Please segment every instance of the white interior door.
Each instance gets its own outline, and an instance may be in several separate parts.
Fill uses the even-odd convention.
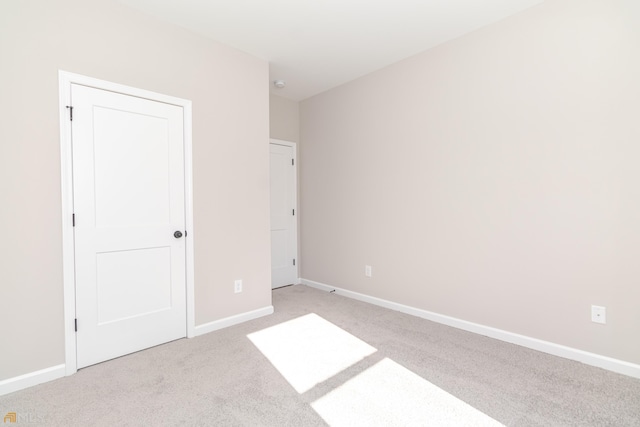
[[[73,108],[72,133],[73,155],[73,179],[77,333],[77,368],[93,364],[186,336],[186,312],[185,199],[183,113],[182,107],[79,85],[71,84],[71,97]]]
[[[297,268],[296,264],[297,248],[296,223],[296,180],[295,157],[295,146],[291,144],[283,145],[271,142],[270,149],[270,178],[271,234],[272,286],[274,288],[297,283]]]

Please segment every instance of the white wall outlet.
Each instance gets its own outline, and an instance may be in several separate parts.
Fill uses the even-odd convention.
[[[603,324],[606,324],[606,307],[592,305],[591,308],[591,318],[592,322]]]
[[[235,293],[239,293],[242,292],[242,280],[235,280],[234,285],[234,289]]]
[[[372,267],[368,265],[365,265],[365,276],[368,277],[372,277]]]

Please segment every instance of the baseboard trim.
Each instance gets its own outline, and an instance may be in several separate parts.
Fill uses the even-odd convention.
[[[61,364],[15,377],[0,381],[0,396],[4,395],[30,387],[60,378],[65,377],[65,365]]]
[[[194,332],[194,336],[198,336],[228,327],[268,315],[273,314],[274,310],[273,306],[271,305],[266,307],[232,316],[204,324],[196,326]]]
[[[65,364],[59,365],[22,375],[0,381],[0,396],[31,387],[46,382],[61,378],[65,376]],[[274,310],[273,306],[268,306],[256,310],[225,318],[201,325],[195,327],[195,336],[201,335],[251,320],[268,315],[273,314]]]
[[[565,346],[487,326],[436,313],[382,299],[317,282],[301,278],[300,283],[324,291],[335,291],[336,294],[415,316],[442,324],[482,335],[553,355],[580,362],[632,377],[640,379],[640,365]]]

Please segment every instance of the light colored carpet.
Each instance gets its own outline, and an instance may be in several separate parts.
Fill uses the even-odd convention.
[[[83,369],[72,376],[0,397],[0,416],[10,412],[30,416],[32,423],[51,426],[132,425],[299,426],[334,425],[404,425],[611,426],[640,426],[640,380],[498,341],[300,285],[273,291],[275,314],[193,339],[180,340]]]

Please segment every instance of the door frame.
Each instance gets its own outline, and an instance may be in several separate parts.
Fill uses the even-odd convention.
[[[185,242],[186,256],[186,321],[187,338],[195,337],[194,270],[194,242],[192,167],[192,105],[191,101],[81,75],[59,70],[59,108],[61,172],[62,219],[63,279],[65,355],[65,375],[69,376],[77,372],[75,320],[76,316],[75,271],[75,249],[72,219],[73,209],[73,183],[71,127],[68,106],[70,105],[71,85],[76,84],[174,105],[182,107],[184,124],[185,198],[185,218],[188,237]]]
[[[298,230],[300,218],[300,208],[298,205],[298,179],[299,163],[297,157],[297,144],[294,142],[270,138],[270,144],[280,145],[292,148],[292,154],[294,161],[295,170],[293,183],[295,189],[293,197],[294,197],[293,201],[297,214],[295,215],[294,228],[293,232],[294,234],[294,239],[296,243],[296,260],[295,271],[296,281],[300,283],[300,267],[301,263],[300,254],[300,243],[298,237]]]

